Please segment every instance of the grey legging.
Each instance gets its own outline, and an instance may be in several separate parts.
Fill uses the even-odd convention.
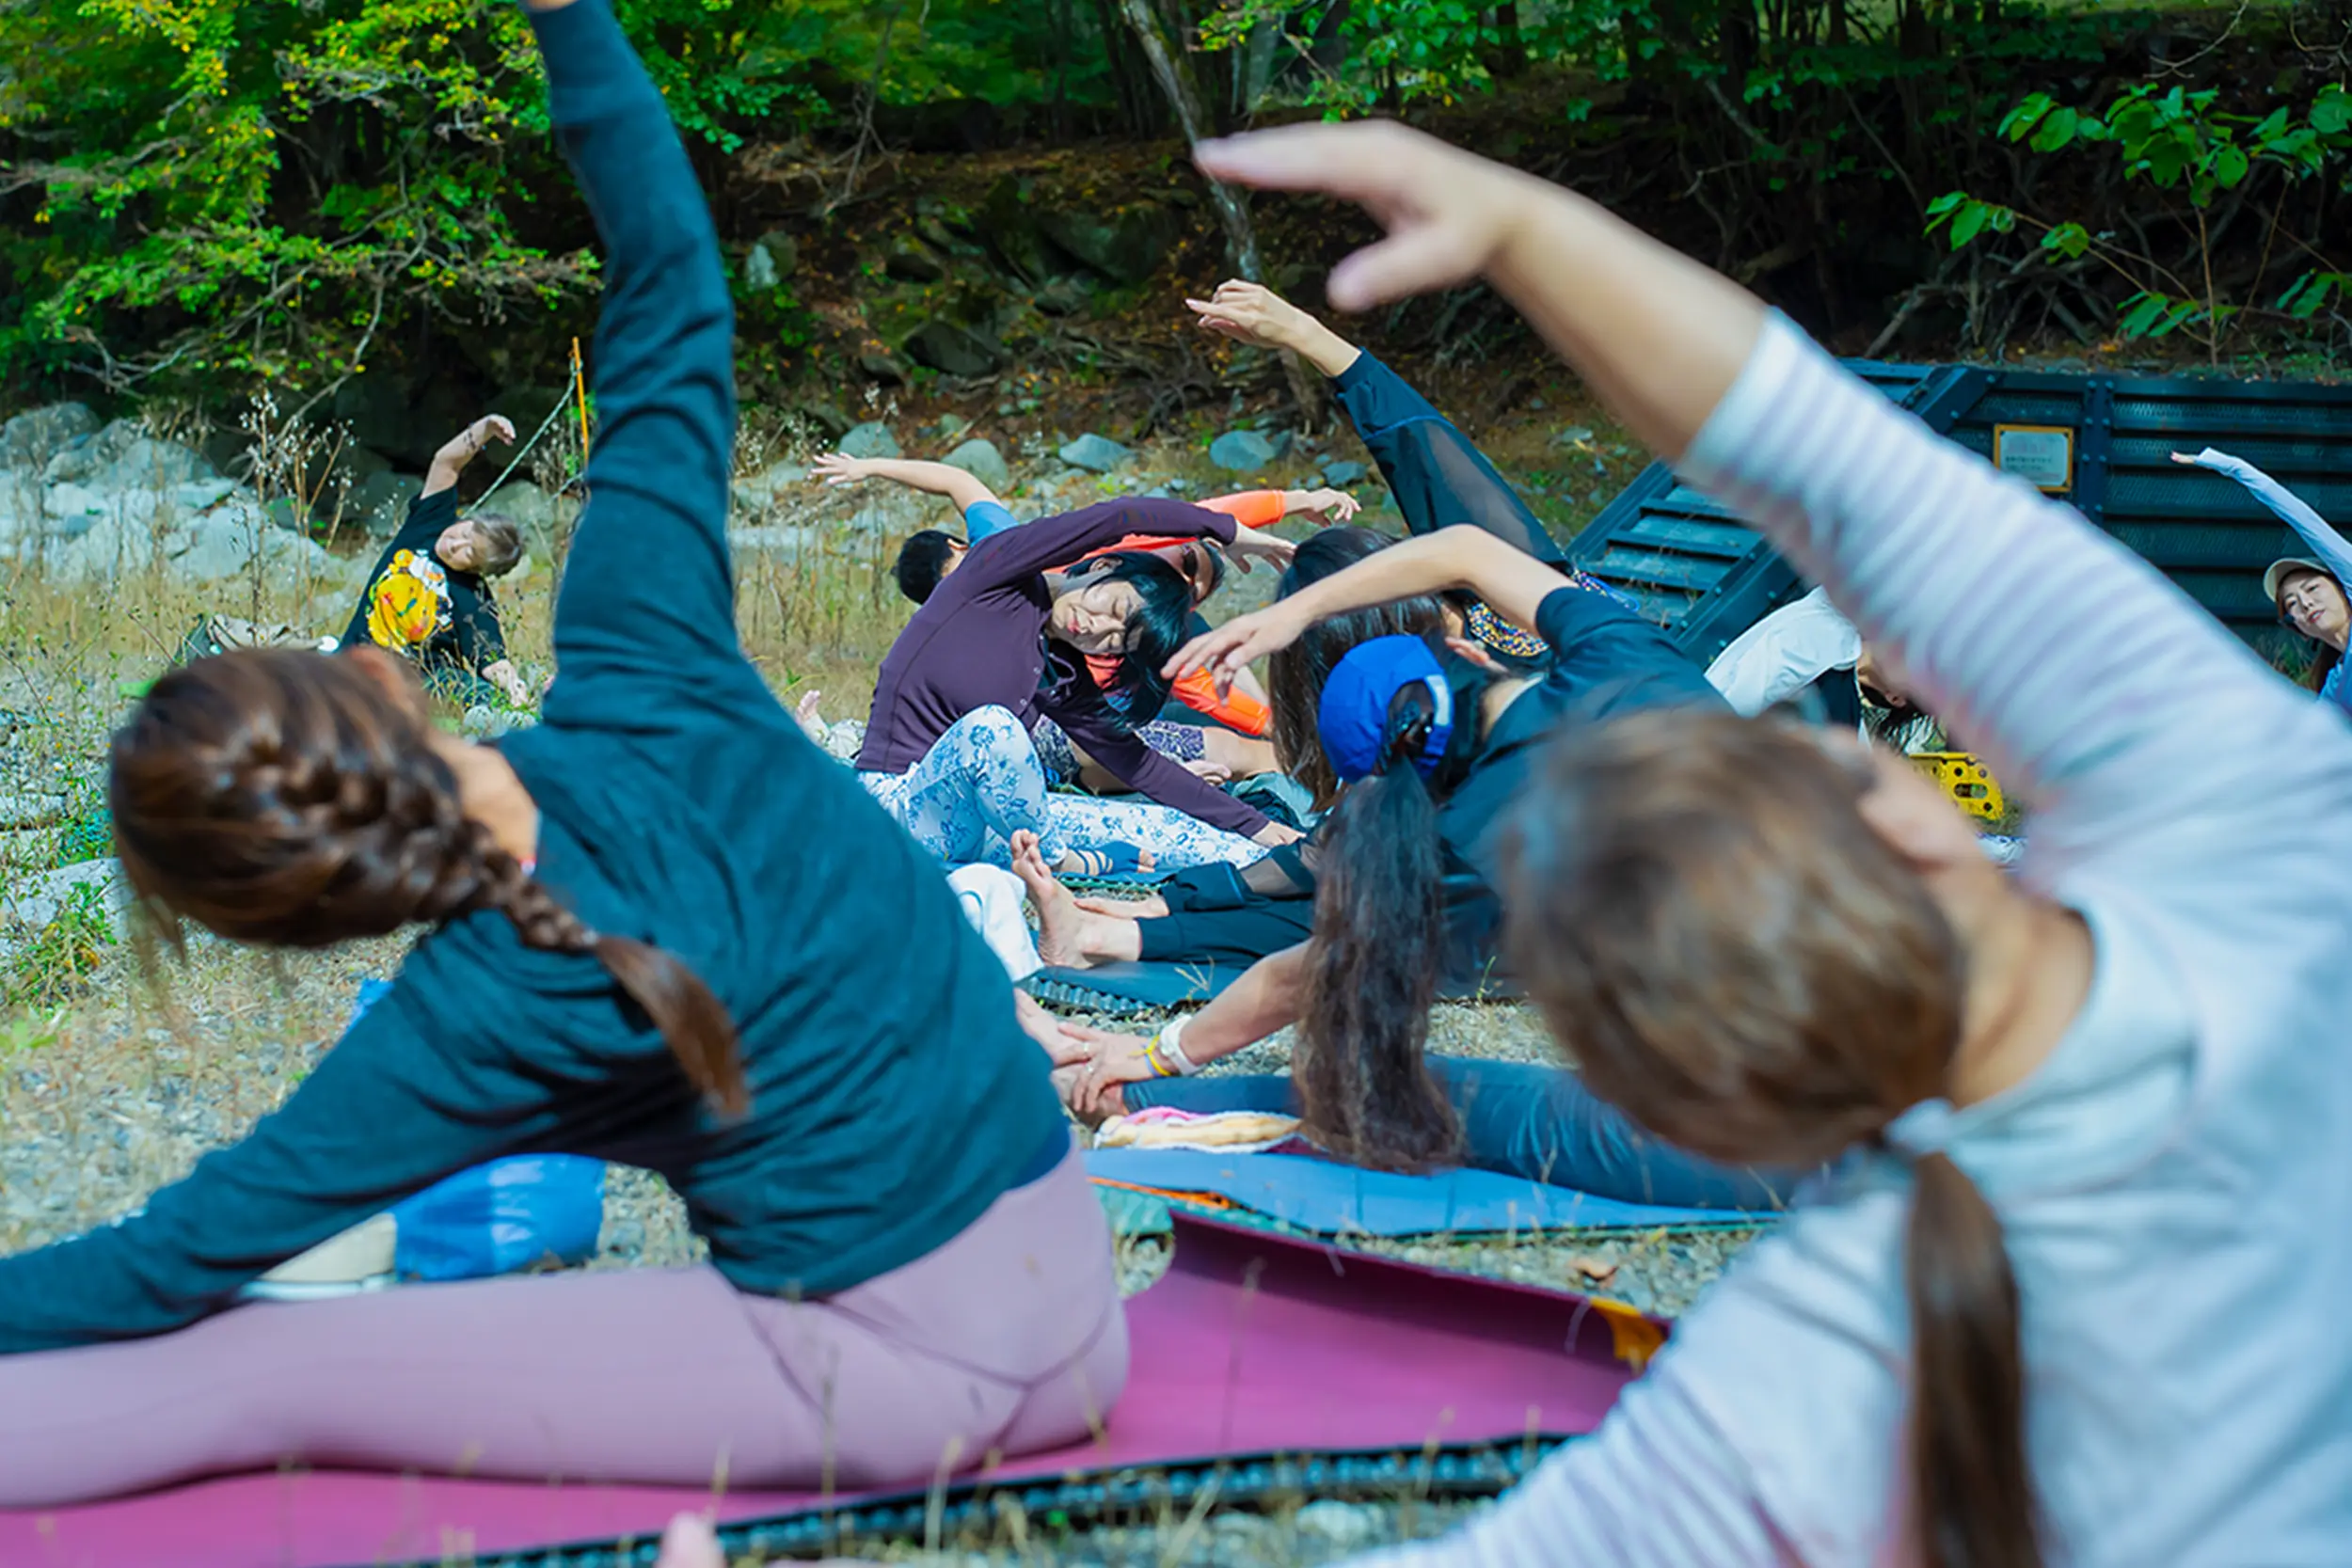
[[[1464,1122],[1466,1164],[1622,1201],[1705,1209],[1768,1211],[1785,1207],[1802,1173],[1723,1165],[1682,1151],[1644,1132],[1620,1112],[1585,1090],[1575,1074],[1547,1066],[1432,1055],[1427,1064]],[[1296,1114],[1293,1081],[1286,1075],[1223,1075],[1200,1078],[1152,1080],[1122,1085],[1129,1110],[1159,1105],[1199,1112],[1240,1110]]]

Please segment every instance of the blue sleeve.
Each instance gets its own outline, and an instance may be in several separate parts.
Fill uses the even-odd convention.
[[[1625,608],[1608,595],[1572,585],[1552,591],[1538,607],[1535,628],[1553,651],[1554,663],[1545,684],[1559,703],[1589,718],[1660,706],[1697,705],[1727,710],[1725,703],[1700,668],[1679,650],[1661,628]]]
[[[2289,526],[2299,536],[2342,585],[2352,588],[2352,545],[2309,504],[2259,467],[2243,459],[2207,447],[2195,457],[2194,464],[2233,479]]]
[[[1481,528],[1548,564],[1561,565],[1567,558],[1528,507],[1465,435],[1391,369],[1368,353],[1361,353],[1333,382],[1341,404],[1381,470],[1412,534],[1420,535],[1466,521]]]
[[[274,1267],[458,1170],[528,1148],[553,1129],[549,1086],[489,1064],[467,1062],[456,1043],[427,1028],[400,988],[370,1008],[279,1110],[261,1120],[244,1140],[202,1158],[184,1180],[160,1190],[133,1216],[63,1243],[0,1259],[0,1355],[167,1333],[229,1305],[238,1290]]]
[[[975,545],[994,534],[1018,526],[1018,521],[1001,502],[994,500],[983,500],[971,504],[963,513],[967,545]]]
[[[579,0],[559,10],[530,13],[548,74],[551,117],[604,243],[602,308],[596,332],[593,388],[598,425],[586,478],[590,499],[570,546],[554,618],[554,644],[561,674],[548,710],[551,721],[593,722],[622,705],[644,713],[643,698],[766,691],[739,648],[726,528],[735,415],[731,308],[707,206],[663,103],[603,0]]]

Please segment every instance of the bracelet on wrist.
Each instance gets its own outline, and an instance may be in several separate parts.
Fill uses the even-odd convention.
[[[1152,1041],[1152,1053],[1167,1065],[1168,1075],[1187,1077],[1197,1073],[1200,1068],[1182,1050],[1181,1037],[1189,1019],[1179,1018],[1163,1026]]]

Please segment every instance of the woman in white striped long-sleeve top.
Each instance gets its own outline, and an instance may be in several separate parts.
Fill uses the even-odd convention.
[[[1642,438],[1766,533],[2033,808],[2034,841],[2015,879],[1987,863],[1963,817],[1909,766],[1836,733],[1694,712],[1647,713],[1564,732],[1522,797],[1506,879],[1515,969],[1597,1091],[1662,1137],[1719,1160],[1840,1168],[1709,1292],[1606,1422],[1454,1536],[1391,1554],[1391,1564],[2096,1564],[2342,1562],[2352,1537],[2352,1060],[2340,1047],[2352,1003],[2352,907],[2339,885],[2352,845],[2352,740],[2337,715],[2298,696],[2149,567],[2082,520],[1895,410],[1741,290],[1570,195],[1391,125],[1291,128],[1201,149],[1213,177],[1358,199],[1391,233],[1333,274],[1333,303],[1357,308],[1485,275]],[[1208,650],[1220,669],[1248,662],[1247,641]]]

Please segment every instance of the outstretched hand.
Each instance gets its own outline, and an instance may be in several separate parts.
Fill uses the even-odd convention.
[[[815,459],[810,469],[811,477],[821,480],[827,486],[840,486],[855,484],[874,476],[871,460],[857,458],[836,451],[823,454]]]
[[[1256,659],[1286,648],[1307,629],[1286,601],[1279,601],[1263,610],[1238,616],[1184,644],[1163,668],[1163,676],[1174,681],[1202,668],[1210,671],[1221,694],[1230,694],[1234,680]]]
[[[1272,349],[1291,347],[1301,325],[1312,325],[1311,318],[1261,284],[1231,279],[1219,285],[1209,300],[1187,298],[1185,302],[1196,317],[1199,327],[1248,346]]]
[[[1516,233],[1527,206],[1527,178],[1392,121],[1297,125],[1200,143],[1194,150],[1195,164],[1211,179],[1258,188],[1321,192],[1361,204],[1388,232],[1387,238],[1346,258],[1332,271],[1326,291],[1335,308],[1354,310],[1457,284],[1483,273]],[[1216,320],[1247,321],[1239,307],[1218,313]]]
[[[1289,515],[1307,518],[1320,525],[1349,522],[1360,510],[1361,502],[1349,493],[1333,487],[1325,487],[1305,494],[1298,505],[1289,509]]]
[[[1234,542],[1226,547],[1226,554],[1242,573],[1247,574],[1254,570],[1257,562],[1263,562],[1278,567],[1286,567],[1295,554],[1296,546],[1292,542],[1263,531],[1237,528]]]

